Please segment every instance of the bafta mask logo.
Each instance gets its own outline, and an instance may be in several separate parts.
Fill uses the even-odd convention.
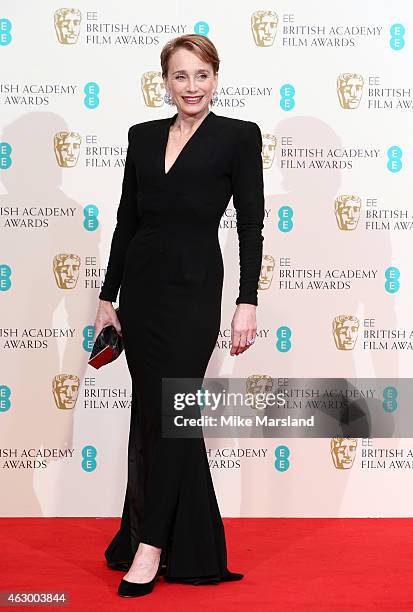
[[[272,167],[273,162],[275,155],[275,150],[277,142],[276,143],[276,138],[273,134],[267,133],[262,133],[262,152],[263,168],[268,169]]]
[[[72,8],[60,8],[54,12],[54,24],[56,33],[59,43],[64,44],[75,44],[78,40],[80,30],[81,18],[81,14],[80,10]]]
[[[354,348],[358,334],[359,322],[358,318],[352,315],[337,315],[333,321],[333,336],[337,349],[342,350],[351,350]]]
[[[52,381],[52,389],[55,402],[58,409],[66,410],[70,410],[74,408],[77,399],[80,382],[78,376],[70,374],[57,374]]]
[[[56,158],[59,166],[67,168],[76,166],[79,157],[81,141],[82,141],[80,134],[73,132],[62,131],[55,134],[54,139],[54,149]]]
[[[364,81],[362,75],[354,73],[343,73],[338,76],[337,81],[337,91],[340,104],[343,109],[351,109],[358,108],[361,99]]]
[[[64,289],[71,289],[75,288],[79,277],[80,261],[80,257],[75,254],[57,254],[53,260],[53,269],[56,282],[58,287]]]
[[[335,200],[335,214],[338,226],[340,230],[350,231],[356,229],[357,227],[360,216],[361,204],[361,198],[355,195],[340,195]]]
[[[165,87],[161,72],[153,71],[148,71],[143,74],[141,78],[141,86],[144,99],[146,106],[154,108],[163,106],[164,102]]]
[[[352,468],[356,454],[357,442],[357,438],[343,438],[337,437],[331,439],[330,444],[331,454],[335,468],[343,470]]]
[[[270,288],[273,276],[274,266],[274,258],[270,255],[264,255],[262,262],[261,269],[258,286],[258,290],[266,290]]]
[[[278,20],[278,16],[274,11],[266,10],[257,10],[251,16],[251,27],[255,43],[258,47],[265,47],[272,46],[274,42],[277,30]]]
[[[253,404],[250,408],[258,409],[256,403],[257,399],[256,396],[259,394],[266,394],[272,392],[273,388],[273,379],[267,375],[263,375],[258,374],[254,375],[250,375],[246,380],[246,393],[253,395]],[[259,399],[262,405],[262,401],[263,402],[262,398]],[[260,407],[259,409],[262,409],[261,405]]]

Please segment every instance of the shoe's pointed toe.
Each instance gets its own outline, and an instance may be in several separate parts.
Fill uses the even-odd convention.
[[[118,587],[118,594],[123,597],[136,597],[145,595],[151,593],[154,587],[156,579],[156,575],[151,581],[144,583],[135,583],[127,581],[122,579]]]
[[[234,581],[241,580],[244,576],[244,574],[235,572],[230,572],[232,571],[227,570],[222,579],[222,581]]]

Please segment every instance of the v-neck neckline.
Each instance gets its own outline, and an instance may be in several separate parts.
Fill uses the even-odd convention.
[[[165,131],[162,149],[162,173],[164,178],[169,176],[169,175],[178,162],[182,155],[196,135],[201,129],[207,121],[210,116],[214,115],[213,111],[210,110],[184,145],[173,163],[169,168],[168,172],[165,172],[165,163],[166,151],[168,143],[169,137],[169,131],[171,126],[175,121],[179,113],[176,113],[166,121],[166,129]]]

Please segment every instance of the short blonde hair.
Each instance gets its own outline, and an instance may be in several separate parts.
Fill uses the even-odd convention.
[[[168,72],[169,61],[173,53],[180,48],[184,48],[193,52],[204,62],[212,64],[214,74],[218,73],[220,61],[217,50],[213,43],[206,36],[195,34],[190,34],[177,37],[167,42],[162,49],[160,57],[162,72],[162,77],[166,77]]]

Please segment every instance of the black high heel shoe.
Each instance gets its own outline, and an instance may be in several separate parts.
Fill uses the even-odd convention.
[[[160,563],[160,558],[158,567],[153,579],[148,582],[142,583],[131,582],[124,579],[122,579],[118,587],[118,594],[123,597],[136,597],[145,595],[151,593],[154,587],[157,578],[161,573],[162,569]]]

